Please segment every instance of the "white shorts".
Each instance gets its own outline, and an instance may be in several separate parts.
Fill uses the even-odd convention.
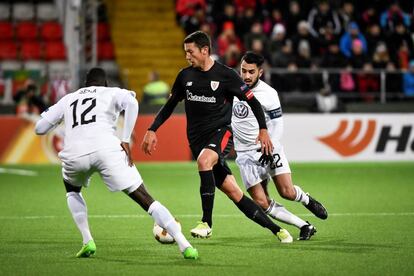
[[[77,158],[72,160],[62,159],[62,171],[63,179],[73,186],[82,187],[80,186],[88,187],[90,180],[90,178],[94,172],[98,172],[101,176],[103,181],[107,186],[110,191],[121,191],[125,190],[132,191],[136,190],[143,182],[142,178],[135,166],[129,167],[126,154],[120,146],[120,149],[109,149],[97,151]]]
[[[275,148],[273,154],[277,156],[275,156],[275,162],[276,166],[275,168],[271,168],[270,164],[263,166],[258,161],[262,154],[261,152],[257,152],[257,150],[245,151],[237,152],[236,162],[240,170],[241,177],[246,189],[248,189],[264,180],[280,174],[291,173],[288,161],[284,153],[283,146],[279,144],[280,145],[274,145]]]

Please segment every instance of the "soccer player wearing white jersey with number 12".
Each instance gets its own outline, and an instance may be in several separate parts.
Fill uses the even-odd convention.
[[[280,141],[283,133],[283,121],[281,107],[277,91],[259,79],[263,72],[262,66],[264,62],[264,57],[252,52],[247,52],[242,58],[240,74],[243,80],[250,88],[254,95],[261,104],[265,112],[266,122],[267,126],[274,148],[272,155],[268,155],[260,153],[260,146],[256,144],[256,139],[258,130],[258,126],[248,105],[238,99],[234,99],[233,107],[232,126],[234,133],[234,146],[237,153],[237,157],[236,162],[240,170],[243,182],[247,190],[254,200],[264,209],[267,214],[273,218],[286,223],[294,225],[300,229],[299,240],[308,240],[316,231],[315,227],[289,212],[286,208],[269,197],[267,190],[267,182],[271,177],[279,193],[284,198],[293,201],[299,201],[316,216],[322,219],[326,219],[328,214],[324,206],[317,201],[302,190],[299,186],[293,185],[291,176],[291,172],[288,161],[284,153],[283,147]]]
[[[63,120],[65,125],[64,149],[58,154],[62,161],[62,172],[66,193],[68,207],[83,239],[83,246],[75,257],[88,257],[95,254],[96,246],[89,229],[86,203],[81,193],[81,188],[89,185],[90,177],[94,172],[98,172],[110,191],[123,191],[153,217],[154,221],[168,232],[175,239],[185,259],[198,259],[198,252],[190,244],[181,232],[179,226],[167,208],[153,199],[144,186],[142,179],[132,160],[129,143],[130,139],[138,114],[138,106],[134,92],[123,89],[107,86],[105,71],[99,68],[93,68],[87,73],[85,87],[67,95],[54,105],[41,114],[41,118],[37,123],[35,128],[36,134],[41,135],[46,134]],[[121,111],[125,111],[125,116],[121,141],[116,135],[116,123]]]

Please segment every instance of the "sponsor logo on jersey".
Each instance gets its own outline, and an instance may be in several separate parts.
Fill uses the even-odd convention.
[[[243,119],[247,117],[249,113],[248,107],[244,104],[241,102],[237,102],[233,107],[233,114],[238,118]]]
[[[219,86],[220,82],[219,84],[219,81],[211,81],[210,85],[212,90],[215,91],[216,91]]]
[[[363,151],[369,144],[373,138],[376,126],[376,122],[373,120],[368,120],[368,124],[365,131],[362,136],[359,134],[361,133],[362,121],[360,120],[355,120],[350,132],[348,134],[344,135],[348,127],[348,120],[341,120],[337,129],[333,133],[326,136],[318,138],[318,140],[324,143],[341,155],[346,157],[354,155],[359,153]],[[363,138],[361,138],[357,141],[358,136]]]
[[[202,102],[211,103],[216,103],[216,98],[214,96],[210,97],[207,97],[203,95],[202,96],[194,95],[188,90],[186,90],[187,98],[188,101]]]
[[[186,86],[192,86],[192,82],[190,81],[186,83]]]

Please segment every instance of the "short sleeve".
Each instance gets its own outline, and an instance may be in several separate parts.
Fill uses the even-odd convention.
[[[241,100],[242,100],[246,101],[250,99],[254,96],[253,93],[250,89],[243,81],[236,71],[230,68],[229,73],[228,92],[232,95],[230,96],[235,96]]]
[[[136,93],[133,91],[128,90],[124,89],[120,89],[117,91],[115,91],[116,106],[121,110],[123,110],[125,107],[125,103],[128,102],[129,102],[130,98],[136,100]]]
[[[64,97],[59,101],[55,104],[45,110],[40,116],[53,125],[55,125],[61,122],[64,116],[65,109],[64,107],[64,103],[68,97]]]

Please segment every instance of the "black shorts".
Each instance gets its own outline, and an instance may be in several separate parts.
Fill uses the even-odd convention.
[[[233,146],[232,133],[232,129],[229,127],[222,127],[214,133],[201,142],[190,146],[192,153],[194,158],[197,159],[202,150],[206,148],[214,151],[218,154],[219,158],[217,164],[213,168],[213,172],[215,177],[215,181],[216,187],[221,187],[227,175],[232,175],[231,169],[229,168],[225,158],[228,154]]]

